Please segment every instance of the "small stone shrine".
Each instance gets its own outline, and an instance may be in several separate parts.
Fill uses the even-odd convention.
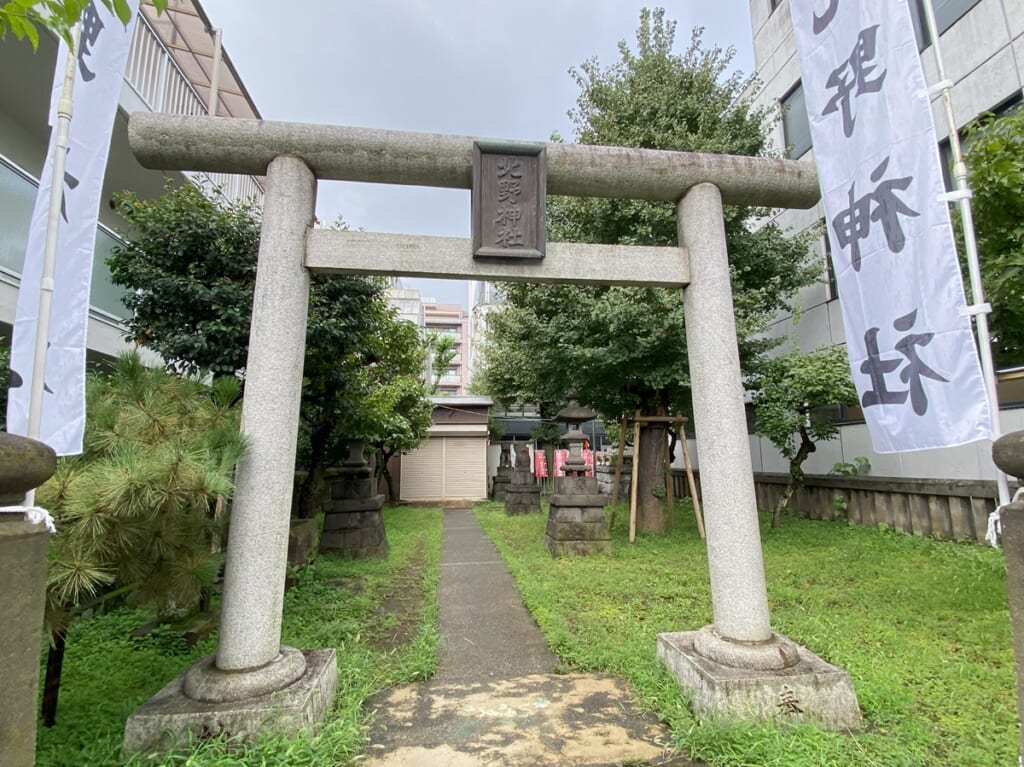
[[[600,494],[596,478],[586,476],[587,468],[582,451],[582,446],[586,436],[578,426],[596,417],[595,411],[579,406],[573,398],[568,405],[556,414],[556,420],[569,424],[570,429],[563,438],[569,447],[569,455],[563,467],[566,476],[554,478],[554,492],[549,498],[549,512],[544,545],[553,556],[575,556],[611,552],[609,527],[604,508],[609,502],[609,496]]]
[[[540,487],[536,484],[531,468],[530,454],[528,444],[524,442],[516,445],[516,455],[511,484],[507,485],[505,497],[505,512],[508,516],[540,511]]]
[[[492,490],[492,498],[496,501],[501,501],[505,500],[505,494],[508,487],[512,480],[512,467],[510,457],[511,442],[500,442],[500,451],[499,464],[493,481]]]
[[[364,443],[360,440],[349,443],[349,455],[344,462],[340,476],[331,482],[329,498],[324,503],[325,518],[320,550],[342,553],[358,557],[387,557],[388,545],[381,511],[384,501],[384,495],[375,493],[375,477],[363,454]]]

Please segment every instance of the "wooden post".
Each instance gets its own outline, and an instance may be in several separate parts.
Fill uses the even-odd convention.
[[[705,539],[705,531],[699,498],[691,466],[688,450],[688,446],[684,427],[681,438],[685,469],[689,488],[693,503],[694,511],[699,535],[701,539]]]
[[[630,520],[629,539],[630,543],[634,543],[636,532],[637,502],[638,472],[640,452],[640,411],[636,410],[634,420],[634,440],[630,496]]]
[[[666,499],[668,504],[669,524],[669,529],[674,529],[674,491],[671,464],[671,456],[669,446],[665,444],[665,473]]]
[[[623,462],[623,456],[625,445],[625,438],[628,422],[628,418],[624,415],[621,420],[620,427],[620,432],[617,457],[613,483],[613,490],[611,498],[612,504],[612,511],[609,525],[609,529],[614,529],[615,513],[615,506],[618,501],[618,496],[621,484],[621,474]]]

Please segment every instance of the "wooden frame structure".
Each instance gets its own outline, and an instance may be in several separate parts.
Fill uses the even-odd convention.
[[[635,542],[637,509],[638,465],[641,425],[660,423],[675,426],[680,438],[688,487],[693,500],[694,510],[698,531],[701,539],[706,538],[700,503],[690,460],[685,432],[685,424],[689,419],[679,416],[641,416],[638,409],[631,418],[624,416],[621,422],[612,496],[613,503],[617,500],[621,483],[621,474],[627,429],[632,425],[634,458],[632,464],[629,513],[630,517],[629,542]],[[674,491],[671,470],[671,461],[669,451],[665,451],[665,483],[669,514],[669,524],[674,526]],[[614,525],[614,512],[610,523]]]

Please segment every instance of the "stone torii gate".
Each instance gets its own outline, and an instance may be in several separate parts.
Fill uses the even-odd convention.
[[[280,645],[284,583],[304,350],[310,272],[398,275],[464,279],[650,286],[684,289],[686,332],[702,478],[714,624],[697,630],[659,636],[657,652],[693,696],[697,709],[769,716],[784,711],[837,728],[856,727],[860,714],[848,675],[771,630],[746,424],[722,211],[723,204],[808,208],[820,198],[814,166],[773,159],[555,143],[547,144],[547,191],[553,194],[667,201],[677,203],[679,247],[645,247],[548,243],[544,259],[474,261],[470,239],[313,230],[317,180],[340,180],[460,188],[471,187],[474,138],[282,122],[135,113],[129,121],[131,149],[144,166],[159,169],[267,175],[243,409],[243,426],[250,448],[238,469],[228,548],[217,654],[197,663],[131,716],[125,730],[126,751],[158,745],[167,730],[255,732],[267,724],[282,730],[318,721],[334,696],[336,667],[333,649],[302,652]]]

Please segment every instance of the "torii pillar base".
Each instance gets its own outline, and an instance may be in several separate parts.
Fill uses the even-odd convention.
[[[769,719],[788,722],[809,722],[832,731],[856,731],[861,726],[862,718],[850,676],[846,671],[829,663],[805,648],[777,634],[762,646],[736,645],[737,661],[744,665],[731,665],[708,658],[697,649],[704,640],[716,641],[710,626],[698,631],[658,634],[657,655],[685,690],[690,692],[693,711],[700,716]],[[793,665],[776,668],[781,657]],[[767,663],[757,663],[758,655],[763,655]]]

